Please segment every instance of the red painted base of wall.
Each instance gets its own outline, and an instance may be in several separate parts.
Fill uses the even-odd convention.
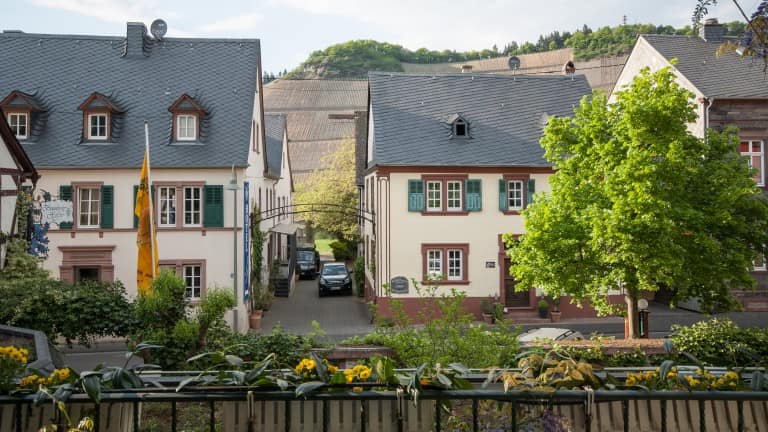
[[[401,302],[403,312],[415,323],[423,323],[423,316],[435,318],[440,317],[439,309],[436,303],[436,299],[430,298],[398,298],[397,301]],[[596,318],[597,314],[587,300],[579,307],[570,303],[570,297],[563,297],[560,303],[561,319]],[[393,318],[392,299],[388,297],[376,297],[377,313],[379,318]],[[468,312],[474,315],[477,320],[482,320],[481,303],[486,297],[467,297],[464,301],[464,306]],[[610,303],[620,304],[624,304],[624,295],[610,295]],[[535,305],[529,309],[532,312],[538,312]],[[515,309],[518,310],[529,310],[527,309]]]

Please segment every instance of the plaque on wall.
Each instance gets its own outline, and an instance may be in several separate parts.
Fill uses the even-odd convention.
[[[485,263],[485,267],[488,268],[495,268],[496,266],[496,262],[494,261],[486,261]]]
[[[391,293],[396,294],[407,294],[409,291],[409,282],[407,278],[402,276],[397,276],[392,278],[390,283],[391,289]]]

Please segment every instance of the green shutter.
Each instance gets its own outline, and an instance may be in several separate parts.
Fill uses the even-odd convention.
[[[482,194],[481,179],[467,179],[466,182],[466,207],[467,211],[482,211]]]
[[[133,216],[133,226],[134,228],[138,228],[138,217],[135,215],[136,197],[138,190],[139,186],[134,184],[133,189],[133,205],[131,208],[131,213]]]
[[[509,183],[504,179],[499,179],[499,211],[507,211],[508,209],[507,185]]]
[[[528,179],[527,186],[527,204],[531,204],[533,201],[533,197],[535,193],[535,180],[531,178],[532,179]]]
[[[114,191],[114,187],[110,185],[103,185],[101,188],[101,228],[109,229],[114,228]]]
[[[71,185],[61,185],[59,191],[59,200],[72,201],[72,194],[73,190]],[[60,229],[72,229],[74,223],[71,222],[67,223],[60,223],[59,226]],[[73,202],[73,211],[75,206]],[[74,216],[74,210],[73,212],[73,218]]]
[[[420,212],[424,211],[425,206],[424,187],[424,180],[408,180],[408,212]]]
[[[204,185],[204,209],[203,218],[205,227],[223,227],[223,185]]]

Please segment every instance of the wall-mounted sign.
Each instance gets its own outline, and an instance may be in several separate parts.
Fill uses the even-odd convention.
[[[69,223],[73,222],[73,205],[72,201],[57,200],[53,201],[43,201],[41,204],[41,215],[42,217],[41,224],[50,223],[58,224],[63,223]]]
[[[409,282],[407,278],[402,276],[398,276],[391,279],[390,283],[391,289],[392,294],[407,294],[409,291]]]
[[[486,261],[485,264],[485,268],[495,268],[496,266],[496,262],[494,261]]]

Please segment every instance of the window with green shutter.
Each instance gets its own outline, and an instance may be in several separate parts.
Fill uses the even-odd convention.
[[[507,179],[499,179],[499,193],[498,202],[500,211],[508,211],[507,183]]]
[[[528,179],[527,186],[527,204],[531,204],[533,201],[533,196],[535,193],[535,180],[531,178],[532,179]]]
[[[73,190],[71,185],[61,185],[59,189],[59,199],[66,201],[72,201],[72,194]],[[67,223],[60,223],[59,226],[60,229],[72,229],[73,225],[72,221]],[[74,202],[73,204],[73,210],[74,208]]]
[[[466,211],[482,211],[482,194],[481,179],[467,179],[466,182]]]
[[[204,201],[203,221],[205,227],[223,227],[223,185],[204,185]]]
[[[102,228],[109,229],[114,228],[114,187],[110,185],[102,185],[101,190],[101,222],[100,227]]]
[[[425,202],[424,193],[424,180],[408,180],[408,212],[420,212],[424,211]]]

